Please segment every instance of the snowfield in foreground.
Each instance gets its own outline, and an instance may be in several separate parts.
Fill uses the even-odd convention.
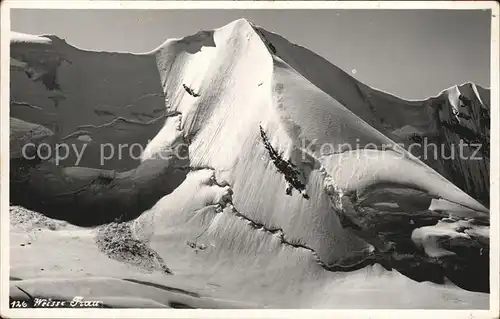
[[[427,100],[407,101],[368,87],[314,53],[243,19],[217,29],[167,41],[153,51],[142,54],[94,52],[77,49],[58,37],[13,34],[11,48],[11,126],[11,298],[27,300],[35,296],[64,300],[76,295],[103,300],[108,307],[247,308],[489,308],[489,91],[470,83],[450,88]],[[409,148],[424,141],[442,144],[448,153],[466,141],[465,155],[480,154],[481,160],[423,156],[423,148]],[[83,152],[71,152],[60,164],[33,151],[44,142],[54,146],[63,142]],[[127,152],[102,160],[102,144],[118,146],[137,144],[145,149],[140,157]],[[25,144],[33,142],[30,160],[21,155]],[[472,144],[483,145],[477,153]]]

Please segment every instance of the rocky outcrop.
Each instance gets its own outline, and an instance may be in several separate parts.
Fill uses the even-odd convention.
[[[442,156],[442,165],[445,169],[443,173],[448,179],[486,206],[489,207],[490,161],[490,106],[486,103],[489,99],[489,92],[471,83],[466,84],[452,88],[446,91],[439,97],[431,102],[436,109],[436,118],[440,141],[447,146],[446,154],[451,156]]]
[[[293,188],[300,192],[304,198],[309,199],[309,198],[306,192],[304,183],[301,180],[300,172],[298,171],[296,166],[289,160],[287,161],[283,160],[282,155],[280,154],[272,147],[266,134],[262,127],[260,127],[260,131],[261,137],[265,147],[268,152],[271,159],[276,167],[283,175],[288,184],[286,191],[287,195],[291,195]]]
[[[99,227],[96,239],[97,247],[111,258],[116,260],[125,262],[145,270],[150,271],[158,270],[165,274],[172,274],[172,272],[167,266],[159,254],[149,247],[148,243],[134,237],[130,227],[129,223],[123,223],[118,220],[103,226]]]
[[[444,283],[446,277],[464,289],[482,292],[489,292],[489,221],[481,218],[465,219],[451,216],[449,212],[428,210],[433,197],[417,189],[392,187],[389,185],[382,188],[374,189],[362,195],[356,193],[346,194],[338,194],[332,187],[326,188],[330,196],[333,210],[339,215],[342,225],[350,229],[374,247],[373,261],[381,264],[388,269],[395,269],[413,279],[419,281],[432,281],[436,283]]]

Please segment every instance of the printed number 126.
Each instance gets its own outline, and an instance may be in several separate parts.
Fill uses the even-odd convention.
[[[12,301],[10,305],[12,309],[13,308],[24,308],[28,307],[28,305],[26,301]]]

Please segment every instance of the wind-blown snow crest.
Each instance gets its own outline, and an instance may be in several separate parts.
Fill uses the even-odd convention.
[[[34,35],[17,32],[11,31],[10,34],[10,42],[13,43],[23,43],[21,42],[29,43],[51,44],[51,41],[49,38],[41,36],[36,36]]]

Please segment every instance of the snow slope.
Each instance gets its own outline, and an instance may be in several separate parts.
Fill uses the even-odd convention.
[[[114,161],[104,168],[90,158],[78,167],[57,168],[43,165],[48,172],[58,171],[64,179],[57,188],[73,187],[104,173],[111,182],[75,193],[63,203],[47,192],[39,197],[50,204],[28,202],[17,195],[14,203],[35,209],[48,216],[75,222],[69,215],[84,214],[88,203],[95,210],[101,209],[96,199],[102,199],[110,218],[126,214],[134,215],[130,228],[135,240],[145,243],[162,258],[176,276],[186,277],[202,284],[216,283],[215,295],[272,307],[343,307],[352,294],[356,300],[347,303],[347,307],[485,307],[489,295],[464,291],[443,278],[455,275],[448,264],[463,267],[463,259],[450,259],[444,267],[427,243],[439,251],[440,240],[429,240],[429,227],[450,215],[471,220],[489,221],[486,193],[489,162],[485,159],[476,165],[460,159],[450,161],[419,159],[420,152],[408,152],[409,139],[416,135],[442,141],[449,147],[465,134],[470,138],[489,136],[478,123],[485,118],[478,112],[489,109],[485,92],[470,84],[448,90],[436,97],[423,101],[406,101],[365,86],[319,56],[242,19],[215,30],[203,31],[185,38],[168,40],[153,51],[139,55],[82,51],[58,40],[53,50],[73,64],[51,67],[37,64],[37,42],[13,52],[13,58],[31,65],[42,74],[57,74],[58,89],[45,88],[35,80],[26,79],[17,66],[13,72],[12,117],[47,126],[48,121],[27,104],[49,109],[49,95],[57,91],[65,93],[56,112],[60,140],[67,135],[88,135],[90,144],[144,141],[137,135],[154,137],[147,145],[139,164],[129,159]],[[145,125],[124,121],[107,125],[95,111],[97,105],[110,105],[105,114],[115,118],[131,118],[131,107],[138,112],[154,113],[160,96],[164,116],[157,124]],[[488,249],[488,243],[473,247],[477,235],[484,239],[485,228],[476,228],[472,223],[467,239],[458,245],[476,255]],[[441,122],[457,114],[447,110],[458,103],[460,95],[468,96],[470,119],[461,118],[446,127]],[[16,186],[16,191],[40,192],[35,183]],[[470,279],[485,267],[483,262],[466,269]],[[461,287],[484,292],[484,288],[460,280],[454,282]],[[133,202],[136,196],[141,205],[126,207],[119,202]],[[145,96],[155,96],[151,103],[135,103]],[[64,205],[73,206],[65,217],[60,208]],[[411,291],[406,297],[396,292],[401,289]],[[32,175],[40,178],[45,176],[34,168]],[[436,281],[441,286],[412,281]],[[111,175],[96,169],[113,168]],[[430,297],[415,302],[415,295]],[[157,274],[153,280],[165,280],[163,275]],[[20,272],[19,277],[30,276],[29,272]],[[439,271],[438,279],[429,277]]]

